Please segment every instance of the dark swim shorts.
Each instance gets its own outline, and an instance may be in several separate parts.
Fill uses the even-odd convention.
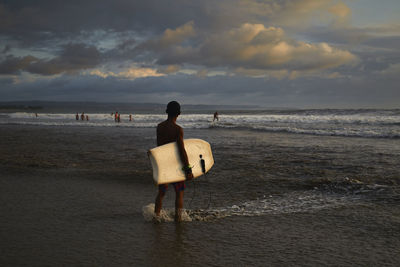
[[[183,181],[179,182],[172,183],[173,187],[174,185],[175,192],[177,192],[184,191],[184,190],[186,187],[185,182]],[[159,185],[159,190],[165,193],[168,187],[168,184],[163,184]]]

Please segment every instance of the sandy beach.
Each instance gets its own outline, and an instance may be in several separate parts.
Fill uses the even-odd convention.
[[[400,176],[397,167],[398,140],[354,138],[303,136],[279,133],[266,133],[222,130],[192,129],[185,131],[185,137],[202,138],[209,140],[213,147],[216,164],[206,179],[199,178],[195,186],[189,182],[185,195],[185,207],[206,219],[177,224],[168,222],[157,224],[144,220],[142,208],[154,202],[156,188],[152,182],[150,165],[145,152],[155,144],[155,130],[150,128],[57,127],[40,126],[1,125],[0,138],[0,197],[1,201],[0,238],[0,266],[224,266],[228,265],[251,266],[397,266],[400,261],[400,221],[399,194]],[[164,208],[172,208],[174,199],[173,191],[169,189]],[[199,211],[209,200],[211,195],[211,208],[208,213]],[[191,207],[187,206],[196,189],[196,194]]]

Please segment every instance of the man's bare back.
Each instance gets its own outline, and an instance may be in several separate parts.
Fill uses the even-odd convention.
[[[183,133],[182,128],[172,121],[166,120],[159,124],[158,123],[157,132],[157,145],[160,146],[171,142],[175,142],[179,139],[179,135],[183,135]]]
[[[180,126],[175,123],[175,120],[169,118],[165,121],[161,123],[157,126],[157,144],[158,146],[173,142],[177,142],[178,147],[183,166],[188,166],[189,164],[187,155],[184,147],[183,138],[183,130]]]

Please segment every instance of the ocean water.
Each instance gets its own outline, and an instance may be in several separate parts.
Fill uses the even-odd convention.
[[[169,188],[164,202],[161,222],[154,223],[152,211],[157,190],[151,181],[150,163],[145,155],[147,150],[155,146],[155,125],[166,118],[164,114],[133,114],[133,122],[129,122],[127,113],[122,115],[122,122],[116,123],[109,113],[90,113],[88,121],[75,121],[75,114],[39,113],[37,118],[31,113],[1,113],[0,118],[2,146],[1,162],[8,167],[27,169],[30,175],[2,179],[3,214],[8,212],[7,221],[1,224],[8,234],[1,235],[23,253],[19,254],[4,246],[2,250],[19,256],[15,263],[36,259],[33,265],[136,266],[224,266],[228,265],[251,266],[397,266],[400,261],[400,140],[400,110],[275,110],[271,111],[220,111],[219,122],[212,122],[212,112],[183,113],[176,122],[184,128],[186,138],[199,138],[207,140],[212,147],[216,163],[207,175],[186,183],[184,222],[178,225],[173,222],[174,192]],[[27,203],[21,213],[6,200],[18,194],[18,204]],[[25,182],[26,191],[18,193],[22,185],[10,186],[15,179]],[[38,204],[41,198],[46,205]]]
[[[213,122],[212,112],[208,113],[194,112],[185,114],[179,118],[180,125],[186,129],[201,129],[214,128],[255,130],[269,132],[284,132],[298,134],[303,134],[336,136],[388,138],[400,138],[400,110],[324,110],[290,110],[232,111],[220,112],[220,121]],[[89,121],[76,121],[75,114],[61,113],[39,113],[37,118],[34,113],[18,112],[14,113],[0,113],[0,124],[15,124],[61,126],[122,127],[147,128],[153,128],[161,121],[165,119],[165,114],[144,113],[132,115],[133,121],[129,121],[129,114],[122,114],[120,123],[116,124],[112,115],[103,113],[86,113],[89,117]]]

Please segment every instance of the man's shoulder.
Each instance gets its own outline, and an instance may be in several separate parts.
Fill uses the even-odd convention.
[[[157,125],[157,127],[163,127],[167,126],[169,127],[173,127],[180,130],[182,129],[182,127],[175,123],[172,123],[167,120],[166,120],[162,122]]]
[[[167,125],[168,123],[168,121],[166,120],[162,122],[160,122],[157,126],[157,127],[161,127]]]
[[[177,130],[179,131],[183,131],[183,128],[177,124],[174,124]]]

